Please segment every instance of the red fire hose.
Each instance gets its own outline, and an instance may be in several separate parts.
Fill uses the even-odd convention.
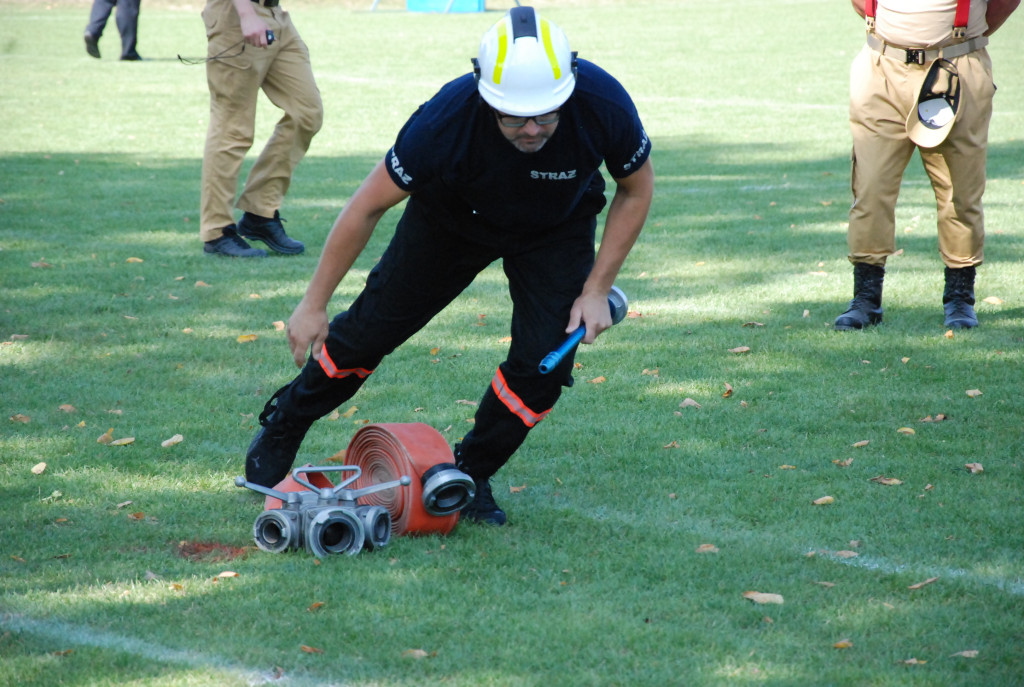
[[[431,426],[423,423],[368,424],[354,434],[345,453],[344,464],[361,468],[361,476],[349,486],[357,489],[398,479],[405,474],[412,479],[409,485],[370,494],[360,499],[360,505],[379,505],[387,509],[392,516],[392,535],[437,533],[446,535],[455,527],[459,515],[457,511],[448,515],[438,516],[427,512],[423,503],[422,475],[439,464],[454,463],[452,451],[443,436]],[[308,488],[295,481],[290,474],[273,489],[284,492],[301,491]],[[335,486],[321,473],[305,473],[310,483],[319,488]],[[280,509],[283,505],[279,499],[267,496],[264,509]]]

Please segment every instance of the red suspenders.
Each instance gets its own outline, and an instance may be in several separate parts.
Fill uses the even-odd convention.
[[[970,0],[957,0],[957,6],[952,33],[954,38],[964,38],[966,34],[970,10]],[[877,4],[877,0],[864,0],[864,4],[865,16],[868,30],[873,31]]]

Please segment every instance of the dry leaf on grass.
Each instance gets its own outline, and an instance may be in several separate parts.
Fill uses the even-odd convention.
[[[971,389],[966,391],[966,395],[972,398],[975,398],[983,395],[983,392],[978,389]]]
[[[834,503],[834,497],[830,496],[824,496],[812,501],[813,505],[829,505]]]
[[[751,349],[747,346],[740,346],[735,348],[729,349],[728,352],[735,354],[742,354],[749,353]]]
[[[39,475],[43,473],[47,469],[47,464],[44,462],[39,462],[31,468],[32,474]]]
[[[982,464],[978,463],[969,463],[965,464],[965,468],[972,474],[976,474],[980,473],[984,471]]]
[[[421,649],[408,649],[402,652],[402,657],[406,658],[419,659],[427,658],[429,655],[427,652]]]
[[[783,604],[784,602],[782,595],[773,593],[766,593],[755,591],[746,591],[741,595],[745,598],[757,604]]]
[[[916,590],[931,584],[935,582],[940,578],[936,576],[915,584],[908,586],[908,590]]]
[[[875,476],[877,477],[870,478],[869,481],[888,486],[894,486],[903,484],[903,481],[896,478],[893,478],[881,476]]]
[[[833,644],[833,648],[840,649],[848,649],[853,647],[853,642],[848,639],[843,639]]]
[[[700,545],[695,549],[696,553],[719,553],[719,548],[712,544],[705,543]]]
[[[175,445],[182,442],[184,438],[182,434],[176,434],[171,437],[161,442],[161,446],[165,448]]]

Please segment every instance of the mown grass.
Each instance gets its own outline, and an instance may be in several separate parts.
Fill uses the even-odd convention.
[[[199,7],[152,3],[143,8],[140,64],[117,63],[112,22],[96,62],[81,50],[87,3],[1,3],[4,129],[0,133],[0,645],[0,685],[239,685],[256,683],[374,685],[1019,685],[1023,674],[1022,425],[1024,97],[1015,79],[1024,66],[1015,15],[991,44],[999,87],[990,148],[986,254],[977,289],[981,328],[944,337],[933,201],[917,160],[908,171],[898,214],[899,248],[887,272],[884,326],[844,335],[828,328],[851,295],[844,226],[849,198],[845,75],[861,39],[859,21],[845,4],[810,2],[553,2],[542,5],[582,53],[618,75],[633,94],[654,142],[658,192],[648,226],[619,280],[636,314],[579,353],[575,385],[494,482],[512,525],[502,529],[459,527],[448,537],[396,538],[383,552],[315,561],[305,554],[265,555],[251,546],[250,527],[263,502],[233,485],[265,398],[295,373],[283,334],[275,329],[300,299],[333,218],[413,109],[447,79],[465,71],[479,36],[497,15],[409,15],[395,6],[294,0],[288,4],[309,46],[326,107],[326,124],[297,173],[282,216],[309,248],[303,256],[247,262],[202,255],[195,213],[208,100],[203,69],[176,60],[205,53]],[[426,422],[454,443],[467,429],[472,407],[503,355],[510,304],[497,266],[388,360],[354,400],[355,416],[320,422],[304,443],[302,459],[317,462],[339,451],[362,422]],[[389,215],[333,302],[344,309],[388,240],[396,215]],[[783,595],[784,605],[758,606],[741,597],[749,589]],[[184,557],[181,542],[218,544],[206,557]],[[109,428],[135,443],[115,448],[95,442]],[[265,140],[277,114],[264,102],[257,137]],[[165,449],[160,442],[180,432],[185,441]],[[877,476],[899,478],[899,487],[870,481]]]

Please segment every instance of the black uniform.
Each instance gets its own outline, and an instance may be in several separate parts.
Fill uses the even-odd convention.
[[[629,95],[615,79],[594,64],[580,59],[575,90],[561,108],[557,129],[539,152],[523,153],[510,144],[498,129],[493,110],[480,98],[471,73],[448,83],[407,121],[384,161],[394,183],[411,194],[392,241],[351,307],[333,319],[319,362],[310,358],[298,377],[275,395],[281,412],[300,424],[312,423],[350,398],[385,356],[424,326],[472,282],[478,272],[501,258],[513,304],[510,346],[478,408],[473,429],[466,435],[458,452],[458,467],[474,478],[491,477],[521,444],[529,430],[552,409],[564,386],[571,385],[572,355],[548,375],[538,373],[539,361],[564,339],[570,310],[593,266],[596,217],[605,205],[605,184],[599,169],[602,162],[613,177],[624,178],[642,166],[650,154],[650,143]]]

